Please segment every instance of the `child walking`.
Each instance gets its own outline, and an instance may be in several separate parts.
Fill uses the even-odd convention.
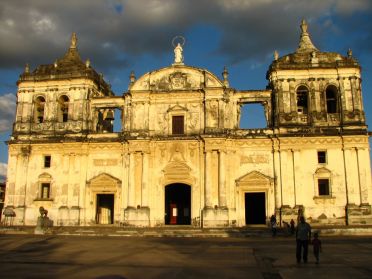
[[[319,238],[318,233],[314,233],[314,239],[312,240],[313,250],[314,255],[316,259],[316,264],[320,263],[319,262],[319,253],[320,253],[322,249],[321,244],[321,242]]]

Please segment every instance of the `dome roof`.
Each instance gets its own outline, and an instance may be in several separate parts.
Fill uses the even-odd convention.
[[[212,73],[207,70],[199,68],[183,65],[174,65],[159,69],[145,74],[135,81],[130,87],[130,91],[163,91],[186,90],[198,90],[206,88],[224,88],[224,83]]]

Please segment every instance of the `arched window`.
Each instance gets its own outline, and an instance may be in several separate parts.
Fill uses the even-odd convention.
[[[338,112],[337,99],[337,94],[338,90],[337,89],[334,85],[331,85],[326,88],[326,105],[327,113],[336,113]]]
[[[68,114],[69,102],[69,98],[65,95],[61,95],[58,101],[58,121],[61,122],[67,122],[68,120]]]
[[[36,98],[35,103],[34,119],[35,123],[43,123],[44,121],[44,112],[45,102],[45,98],[41,96],[40,96]]]
[[[300,114],[307,114],[308,112],[308,93],[309,91],[307,87],[305,86],[299,86],[297,90],[297,112]]]

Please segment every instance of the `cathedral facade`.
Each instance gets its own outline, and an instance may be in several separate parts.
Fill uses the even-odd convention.
[[[288,222],[303,214],[311,225],[335,225],[372,224],[372,192],[368,134],[362,100],[360,65],[349,50],[346,56],[335,53],[319,51],[312,43],[307,28],[307,23],[302,21],[300,43],[295,52],[281,57],[276,52],[267,72],[268,87],[264,90],[237,90],[229,86],[227,69],[220,79],[208,70],[184,65],[181,44],[176,45],[174,63],[170,66],[147,73],[137,79],[131,73],[129,88],[122,96],[115,96],[107,82],[91,66],[89,60],[83,63],[77,50],[77,38],[73,34],[70,47],[64,56],[49,65],[41,65],[32,71],[27,66],[18,81],[16,118],[10,140],[5,208],[10,208],[16,213],[14,225],[35,225],[41,205],[49,211],[48,215],[55,225],[68,226],[107,224],[150,227],[169,225],[190,225],[204,227],[238,227],[267,223],[271,215],[276,215],[278,222]],[[267,127],[260,129],[239,129],[241,105],[259,102],[264,108]],[[121,128],[117,132],[114,123],[120,122]]]

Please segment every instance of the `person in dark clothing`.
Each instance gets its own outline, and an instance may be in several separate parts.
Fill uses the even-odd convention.
[[[300,221],[297,226],[296,231],[296,253],[297,263],[301,263],[301,255],[302,253],[302,258],[304,263],[307,263],[308,249],[308,245],[311,239],[311,229],[310,225],[306,222],[305,223],[305,218],[301,215],[300,220]]]
[[[272,232],[272,236],[275,237],[277,232],[277,223],[275,215],[272,215],[270,219],[270,224]]]
[[[295,231],[295,221],[292,219],[291,218],[290,225],[290,229],[291,235],[293,235]]]
[[[318,237],[318,233],[314,233],[314,239],[312,240],[313,250],[314,255],[316,260],[316,264],[320,263],[319,262],[319,254],[322,250],[321,242],[319,238]]]

